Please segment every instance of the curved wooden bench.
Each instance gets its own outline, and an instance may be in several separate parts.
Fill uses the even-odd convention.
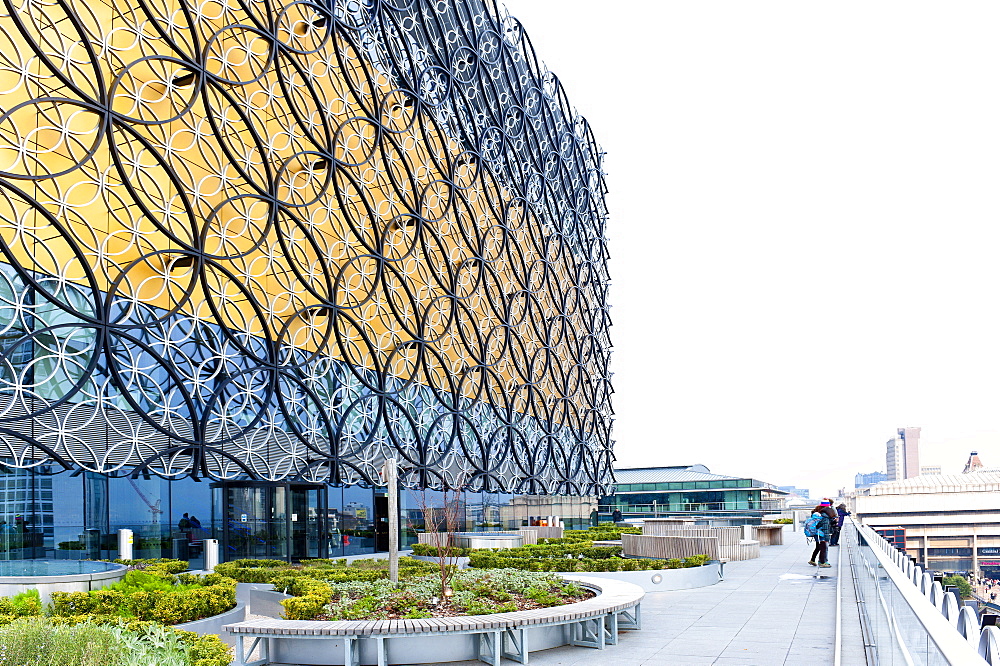
[[[261,619],[226,625],[224,630],[234,635],[237,641],[236,663],[240,666],[263,666],[270,663],[270,642],[283,638],[308,639],[340,639],[344,641],[344,663],[348,666],[358,666],[360,662],[360,639],[375,639],[379,666],[388,666],[386,641],[395,638],[411,638],[443,634],[475,634],[478,638],[478,657],[480,661],[498,666],[502,657],[524,664],[529,663],[524,634],[528,628],[544,626],[571,625],[571,644],[599,649],[616,644],[619,629],[640,629],[640,603],[644,596],[642,588],[627,582],[573,575],[564,577],[598,593],[594,598],[561,606],[487,615],[406,620],[348,621],[316,621]],[[261,658],[251,661],[246,660],[259,647],[262,652]]]

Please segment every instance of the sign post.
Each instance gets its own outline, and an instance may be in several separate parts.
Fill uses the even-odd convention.
[[[387,487],[388,513],[389,547],[389,579],[393,582],[398,582],[399,553],[399,518],[398,495],[398,472],[395,459],[389,458],[385,460],[383,471],[383,479]]]

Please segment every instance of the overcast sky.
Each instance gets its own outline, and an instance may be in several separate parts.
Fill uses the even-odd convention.
[[[1000,467],[1000,187],[1000,3],[729,1],[507,0],[507,8],[523,22],[539,55],[562,82],[607,152],[610,220],[617,455],[620,467],[704,463],[711,471],[809,488],[814,497],[852,486],[855,472],[885,471],[885,442],[902,426],[922,426],[921,462],[957,474],[974,448],[988,467]]]

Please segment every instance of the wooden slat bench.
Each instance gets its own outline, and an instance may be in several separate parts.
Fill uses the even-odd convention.
[[[758,526],[752,526],[756,538],[762,546],[779,545],[783,545],[783,525],[760,525]]]
[[[478,642],[478,659],[493,666],[499,666],[501,657],[523,664],[528,664],[526,630],[536,627],[570,625],[570,644],[598,649],[617,644],[618,630],[640,629],[640,603],[645,593],[637,586],[627,582],[576,576],[565,576],[600,594],[592,599],[562,606],[488,615],[405,620],[357,621],[306,621],[262,619],[226,625],[224,630],[234,635],[237,643],[236,665],[241,666],[264,666],[271,663],[271,642],[283,639],[337,639],[343,642],[345,666],[360,666],[360,640],[375,640],[378,666],[389,665],[389,644],[392,639],[426,637],[444,634],[474,634]],[[248,660],[259,649],[259,658]]]

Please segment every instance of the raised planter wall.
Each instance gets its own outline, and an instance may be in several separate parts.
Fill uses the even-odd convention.
[[[526,648],[529,652],[557,647],[571,642],[571,625],[529,626],[533,624],[548,624],[543,616],[574,620],[593,614],[596,606],[606,604],[609,609],[636,607],[642,599],[641,591],[619,581],[607,580],[603,582],[593,575],[575,573],[564,576],[600,593],[593,599],[558,607],[514,613],[444,619],[444,621],[460,621],[461,625],[488,625],[500,627],[513,622],[512,617],[531,618],[517,621],[525,631]],[[386,636],[387,664],[440,663],[444,662],[474,660],[478,658],[479,640],[475,635],[446,632],[435,628],[434,634],[414,637],[394,637],[406,624],[434,623],[434,621],[383,621],[351,623],[365,625],[363,634]],[[334,635],[322,635],[332,627],[346,622],[292,621],[267,622],[272,663],[305,666],[338,666],[344,663],[344,638]],[[357,641],[360,648],[360,664],[377,664],[376,639],[362,638]],[[314,638],[294,638],[295,633],[323,636],[321,640]]]
[[[713,536],[682,535],[662,536],[622,534],[622,554],[629,557],[660,559],[682,558],[702,554],[706,555],[713,560],[720,560],[722,550],[717,537]]]
[[[233,609],[222,614],[178,625],[176,628],[201,634],[215,634],[232,647],[236,645],[236,640],[233,635],[223,630],[224,625],[242,622],[250,616],[260,616],[279,619],[284,611],[281,600],[291,597],[289,595],[273,591],[273,585],[258,583],[237,583],[237,604]]]
[[[22,577],[6,576],[0,578],[0,596],[9,597],[26,591],[30,589],[37,589],[42,604],[51,603],[51,593],[56,592],[85,592],[101,589],[117,582],[122,579],[127,571],[127,567],[119,565],[118,568],[107,571],[92,573],[80,573],[51,576],[26,576]]]
[[[634,584],[640,587],[646,592],[651,592],[690,589],[711,586],[723,580],[723,564],[716,560],[702,566],[676,569],[609,572],[586,572],[587,576],[617,580]],[[573,574],[565,573],[560,575],[568,576]]]

